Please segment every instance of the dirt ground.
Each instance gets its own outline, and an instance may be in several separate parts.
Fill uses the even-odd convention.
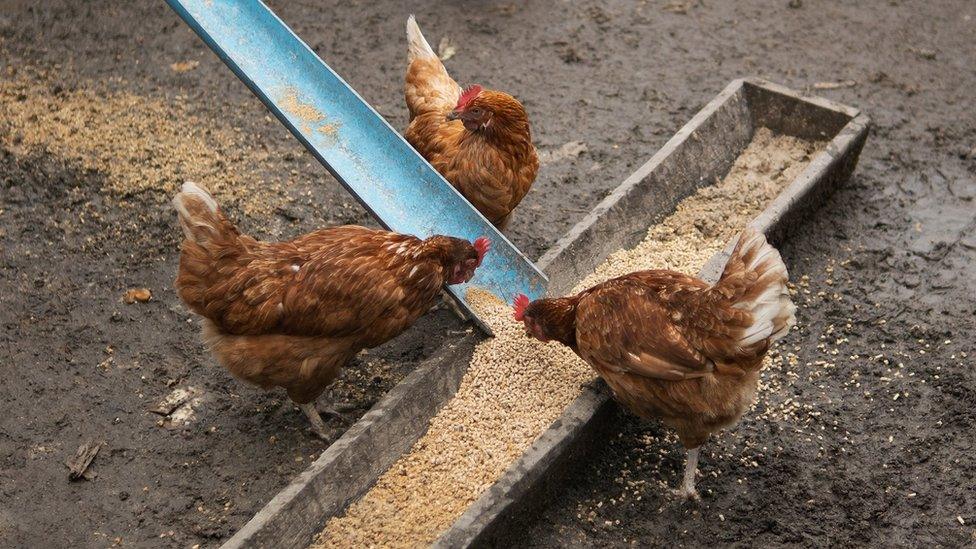
[[[523,538],[534,546],[651,544],[960,545],[976,543],[974,314],[976,310],[976,120],[971,111],[976,86],[976,8],[965,1],[927,3],[705,2],[663,0],[647,2],[506,3],[270,2],[282,17],[398,129],[407,121],[401,97],[405,17],[413,12],[433,44],[447,34],[458,50],[447,66],[461,82],[503,87],[525,100],[540,150],[557,151],[571,141],[586,145],[579,155],[551,155],[511,228],[513,240],[536,257],[653,152],[732,78],[752,74],[865,109],[876,124],[853,180],[783,250],[799,289],[801,329],[783,347],[796,364],[770,374],[771,394],[739,427],[709,443],[702,457],[701,504],[676,504],[663,489],[677,480],[683,455],[658,426],[621,417],[619,431],[527,530]],[[171,291],[179,233],[168,201],[175,186],[188,177],[212,186],[242,228],[260,237],[284,238],[325,224],[369,222],[366,215],[162,2],[0,1],[0,364],[0,546],[212,546],[227,538],[326,446],[305,433],[305,420],[280,393],[262,393],[231,379],[204,354],[194,322]],[[442,310],[390,343],[359,358],[328,397],[348,404],[352,420],[463,325]],[[172,390],[191,387],[201,391],[188,424],[180,425],[150,411]],[[96,478],[69,483],[64,462],[89,439],[105,443],[91,468]],[[153,301],[128,305],[119,299],[127,288],[150,287]],[[835,89],[812,89],[817,82],[842,83]]]

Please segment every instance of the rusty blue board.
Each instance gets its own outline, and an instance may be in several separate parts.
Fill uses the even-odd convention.
[[[474,314],[465,298],[470,287],[480,287],[509,302],[515,293],[526,293],[532,300],[545,294],[547,278],[407,143],[364,99],[315,54],[276,14],[258,0],[166,0],[178,14],[327,169],[385,228],[422,237],[441,234],[470,239],[486,235],[491,241],[492,249],[470,283],[448,288],[465,309]]]

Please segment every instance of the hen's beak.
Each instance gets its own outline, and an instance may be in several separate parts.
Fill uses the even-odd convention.
[[[461,113],[455,110],[448,113],[446,117],[448,121],[459,120],[461,117]]]

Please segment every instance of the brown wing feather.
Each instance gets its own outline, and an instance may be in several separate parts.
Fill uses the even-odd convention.
[[[594,289],[580,301],[577,311],[577,339],[581,356],[597,368],[616,373],[627,373],[645,377],[666,380],[682,380],[701,376],[713,370],[713,363],[695,344],[696,337],[689,337],[687,325],[675,321],[686,315],[691,316],[695,314],[693,303],[688,297],[708,286],[700,281],[683,275],[658,271],[646,272],[654,277],[656,284],[649,284],[635,276],[612,280]]]

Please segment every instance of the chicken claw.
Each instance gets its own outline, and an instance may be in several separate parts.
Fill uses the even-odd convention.
[[[689,501],[700,501],[700,496],[696,489],[692,489],[689,491],[684,488],[681,488],[672,490],[672,494],[682,500]]]
[[[314,402],[310,402],[303,404],[298,404],[298,406],[307,417],[311,424],[310,430],[317,436],[322,439],[327,441],[331,438],[324,422],[319,414]]]
[[[324,413],[330,416],[332,416],[338,419],[343,423],[348,424],[352,422],[347,416],[337,410],[333,408],[326,407],[324,408],[317,408],[318,413]]]

